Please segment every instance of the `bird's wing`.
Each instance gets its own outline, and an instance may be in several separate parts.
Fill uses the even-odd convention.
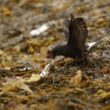
[[[69,26],[70,20],[68,19],[64,19],[63,24],[63,29],[65,40],[68,41],[69,37]]]
[[[65,40],[68,41],[69,37],[69,29],[70,19],[65,18],[63,21],[63,29]],[[75,18],[71,13],[71,18],[74,19]]]
[[[88,35],[88,33],[86,24],[84,20],[83,19],[83,18],[78,17],[80,18],[76,18],[74,19],[71,15],[71,18],[69,26],[69,36],[68,43],[66,44],[70,45],[75,48],[81,50],[83,49],[84,51],[85,47],[86,38]]]

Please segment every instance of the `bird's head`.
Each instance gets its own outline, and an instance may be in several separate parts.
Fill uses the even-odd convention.
[[[47,58],[55,58],[57,56],[62,55],[64,48],[62,45],[58,45],[52,48],[52,49],[47,52]]]

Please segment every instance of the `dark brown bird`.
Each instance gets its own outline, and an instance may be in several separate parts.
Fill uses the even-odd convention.
[[[66,57],[75,58],[85,59],[86,51],[85,45],[86,39],[88,35],[87,27],[85,22],[83,18],[79,17],[78,18],[74,18],[72,14],[71,16],[71,20],[70,20],[68,28],[69,28],[69,37],[67,43],[65,44],[58,45],[53,48],[52,49],[52,50],[48,52],[48,56],[53,57],[51,58],[55,58],[57,56],[62,55]]]

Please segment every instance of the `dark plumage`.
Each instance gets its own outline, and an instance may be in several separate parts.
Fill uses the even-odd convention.
[[[51,52],[48,53],[51,54],[51,57],[54,58],[57,56],[62,55],[67,57],[76,58],[81,58],[81,59],[85,58],[85,52],[86,54],[85,50],[86,52],[85,45],[86,39],[88,35],[87,27],[85,22],[84,22],[83,18],[77,17],[79,18],[74,18],[72,14],[71,17],[71,19],[69,23],[69,28],[68,26],[69,30],[69,37],[67,43],[68,44],[63,44],[55,46],[51,51]]]

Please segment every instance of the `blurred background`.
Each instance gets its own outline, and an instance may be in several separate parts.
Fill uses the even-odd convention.
[[[17,108],[16,110],[74,110],[110,110],[110,73],[110,55],[110,0],[0,0],[0,110],[14,110]],[[52,46],[65,40],[65,36],[64,31],[65,26],[64,22],[66,19],[70,19],[71,12],[75,17],[83,17],[86,23],[88,31],[88,36],[87,41],[90,41],[92,38],[103,37],[105,38],[101,44],[96,47],[96,51],[93,52],[93,56],[88,58],[91,62],[91,64],[84,68],[77,65],[72,62],[73,60],[65,58],[55,63],[56,70],[51,73],[56,73],[55,81],[55,85],[52,85],[52,74],[45,79],[35,83],[29,84],[24,90],[24,81],[21,85],[21,80],[17,80],[19,82],[15,83],[17,81],[12,79],[16,79],[19,75],[19,78],[27,80],[33,73],[39,75],[44,67],[49,63],[49,59],[47,57],[47,52]],[[8,86],[3,86],[4,81],[7,82]],[[76,71],[80,70],[78,77]],[[14,83],[16,87],[12,86],[10,90],[10,85],[13,85]],[[17,89],[16,85],[20,85]],[[12,78],[11,81],[6,79],[9,79]],[[31,94],[33,90],[34,94]]]
[[[22,35],[24,37],[29,37],[30,35],[30,31],[45,23],[53,21],[57,22],[59,20],[70,17],[71,12],[75,17],[81,16],[79,17],[84,17],[84,18],[86,21],[88,28],[88,29],[90,32],[96,30],[103,28],[104,28],[107,30],[106,28],[110,26],[109,20],[110,18],[110,1],[108,0],[92,0],[94,1],[88,0],[59,0],[61,1],[57,0],[0,0],[0,45],[1,43],[0,47],[4,47],[4,45],[9,45],[4,43],[9,43],[6,41]],[[45,34],[45,38],[47,36],[59,36],[60,32],[62,34],[63,32],[60,27],[59,32],[55,34],[59,34],[57,35],[53,34],[58,28],[58,23],[54,23],[54,26],[56,27],[47,30],[47,34]],[[59,25],[62,26],[62,25],[63,24]],[[22,37],[18,38],[20,39]]]

